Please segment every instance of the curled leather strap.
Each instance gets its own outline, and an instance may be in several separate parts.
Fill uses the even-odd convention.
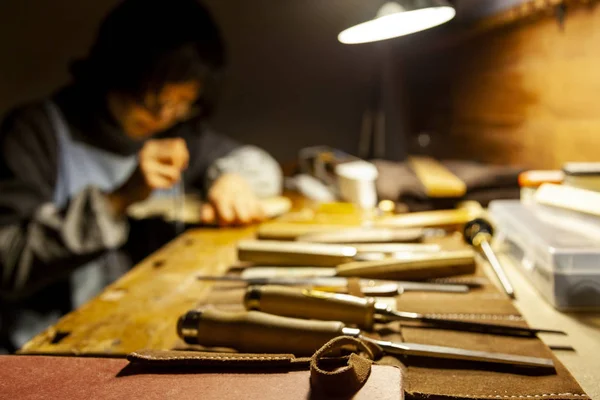
[[[350,396],[359,391],[367,380],[370,374],[372,362],[374,355],[372,349],[359,339],[347,336],[341,336],[333,339],[320,348],[312,357],[310,367],[310,379],[313,390],[332,396],[343,397]],[[330,363],[323,362],[327,356],[334,352],[338,351],[343,347],[352,347],[356,352],[351,354],[346,360],[346,365],[332,369]]]

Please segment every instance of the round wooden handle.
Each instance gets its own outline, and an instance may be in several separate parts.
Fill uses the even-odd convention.
[[[310,321],[277,316],[255,311],[243,312],[227,312],[214,309],[208,309],[200,311],[192,311],[182,317],[178,325],[178,334],[189,343],[212,347],[225,347],[248,353],[285,353],[300,356],[310,356],[323,345],[333,338],[343,334],[344,324],[340,322]]]
[[[357,262],[353,262],[340,265],[336,268],[336,275],[343,277],[354,277],[378,279],[407,280],[418,280],[443,277],[470,273],[474,272],[475,267],[474,258],[475,253],[471,250],[459,251],[440,252],[433,254],[422,254],[409,259]]]
[[[250,286],[247,291],[244,302],[247,309],[252,310],[257,310],[277,315],[298,318],[332,321],[341,321],[346,324],[355,325],[362,329],[372,329],[374,322],[374,311],[375,302],[373,298],[362,298],[350,295],[313,290],[281,286]]]
[[[341,243],[345,244],[352,243],[382,243],[415,242],[422,240],[424,235],[424,230],[419,228],[394,229],[390,228],[355,228],[353,229],[343,229],[335,232],[313,233],[300,236],[295,240],[303,242],[324,243]]]
[[[351,261],[357,253],[355,248],[348,246],[329,244],[274,241],[252,240],[243,240],[238,243],[238,257],[240,261],[246,261],[266,265],[303,265],[326,266],[335,266],[339,264]]]

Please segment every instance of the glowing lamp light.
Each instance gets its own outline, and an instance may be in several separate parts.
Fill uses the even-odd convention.
[[[341,32],[337,37],[340,42],[346,44],[355,44],[372,42],[384,40],[406,35],[432,28],[447,22],[454,18],[456,11],[449,3],[443,0],[402,0],[386,3],[380,8],[375,19],[351,27]]]

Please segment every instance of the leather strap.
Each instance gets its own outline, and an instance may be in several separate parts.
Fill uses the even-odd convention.
[[[312,356],[310,367],[310,379],[313,390],[320,392],[329,396],[349,396],[359,391],[365,383],[370,375],[371,367],[374,357],[373,351],[365,343],[358,339],[346,336],[342,336],[333,339],[327,343]],[[332,367],[329,363],[323,362],[327,356],[333,353],[337,353],[343,348],[352,347],[354,352],[347,358],[346,366],[339,367]]]
[[[306,359],[297,358],[290,354],[253,354],[186,351],[139,350],[128,355],[127,358],[130,363],[150,367],[203,367],[222,368],[224,369],[238,367],[288,368],[294,363],[305,363]]]

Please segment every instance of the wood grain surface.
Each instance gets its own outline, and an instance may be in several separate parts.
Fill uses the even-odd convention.
[[[189,230],[133,268],[130,272],[108,287],[97,297],[64,317],[56,324],[32,339],[20,351],[25,354],[63,354],[121,356],[143,348],[158,349],[170,349],[177,343],[176,322],[178,317],[198,304],[209,292],[214,283],[195,279],[199,275],[223,275],[231,266],[238,265],[236,244],[241,240],[255,238],[259,225],[245,228],[201,228]],[[308,225],[330,224],[342,227],[358,226],[367,216],[360,209],[341,204],[320,206],[298,196],[290,194],[294,211],[281,217],[282,222]],[[452,249],[460,238],[449,236],[442,240],[435,238],[443,248]]]
[[[170,349],[177,340],[176,323],[178,316],[195,306],[212,284],[197,280],[196,276],[200,274],[223,274],[236,260],[235,242],[253,236],[255,228],[230,229],[198,229],[188,231],[145,260],[91,301],[63,318],[55,325],[33,339],[22,348],[21,353],[108,355],[123,355],[141,348]]]
[[[236,246],[238,241],[255,237],[258,226],[243,228],[202,228],[189,230],[137,265],[131,271],[109,286],[97,297],[64,317],[56,324],[27,342],[20,351],[24,354],[66,354],[112,356],[122,356],[141,348],[170,349],[177,342],[176,321],[179,316],[195,306],[209,291],[213,283],[197,280],[196,275],[222,275],[233,265],[237,263]],[[326,221],[328,215],[308,200],[292,194],[291,199],[294,212],[281,218],[289,220],[300,220],[305,223]],[[361,218],[350,208],[340,221],[340,215],[332,215],[329,220],[355,226]]]
[[[410,85],[414,132],[429,132],[432,138],[428,151],[436,157],[467,159],[493,163],[518,165],[533,168],[558,168],[566,161],[596,161],[598,157],[596,148],[600,145],[600,122],[597,98],[600,86],[600,57],[598,51],[600,44],[600,8],[597,2],[569,4],[562,28],[551,10],[530,17],[509,22],[446,48],[405,61]]]

